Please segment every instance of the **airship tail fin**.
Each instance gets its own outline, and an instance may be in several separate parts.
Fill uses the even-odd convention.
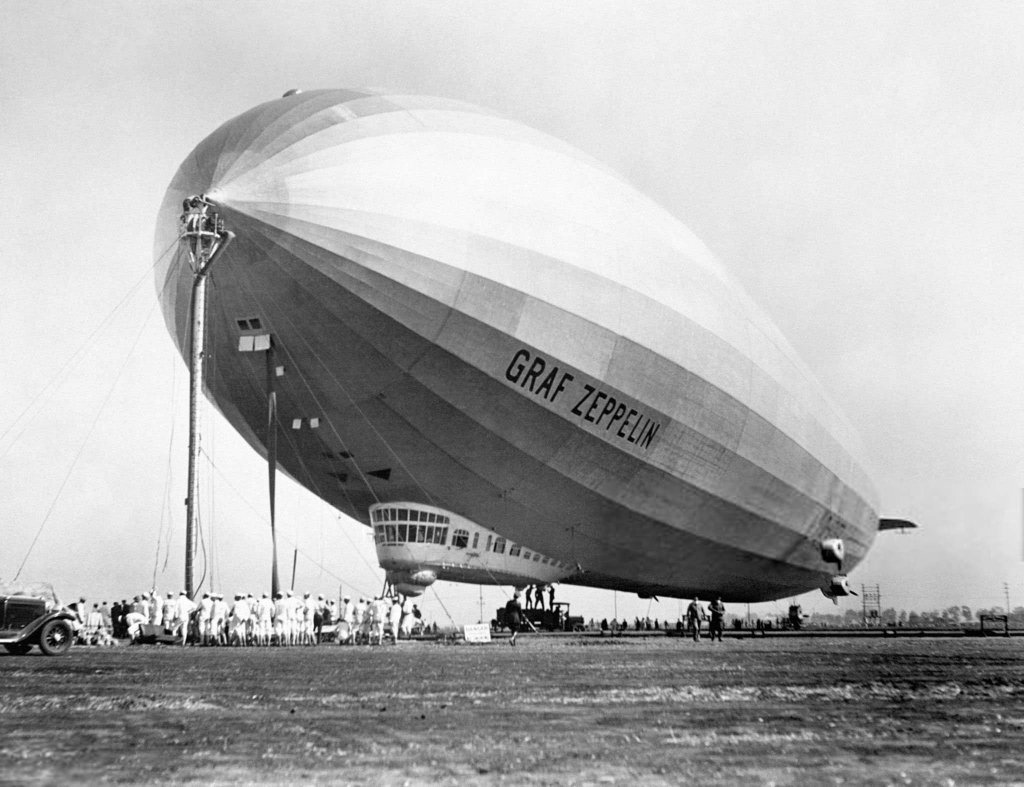
[[[902,532],[909,529],[917,529],[918,525],[915,523],[904,519],[882,518],[879,522],[878,531],[893,530],[899,530]]]

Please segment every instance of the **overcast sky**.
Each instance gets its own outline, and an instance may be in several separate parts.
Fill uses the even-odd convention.
[[[63,596],[128,597],[152,586],[177,591],[182,584],[188,375],[159,317],[151,268],[155,216],[171,176],[195,145],[222,122],[291,88],[370,87],[451,97],[486,106],[570,142],[616,169],[695,231],[769,313],[864,438],[885,516],[909,517],[922,525],[914,535],[882,534],[851,582],[881,587],[883,607],[1001,606],[1008,582],[1012,606],[1024,605],[1021,505],[1024,474],[1024,5],[1007,3],[454,3],[52,3],[0,2],[0,329],[4,350],[0,389],[0,578],[22,577],[52,581]],[[204,416],[203,527],[214,552],[197,567],[212,566],[217,587],[228,593],[269,589],[269,547],[264,464],[208,406]],[[296,589],[326,594],[379,592],[382,580],[368,531],[286,481],[279,485],[282,580],[290,583],[293,548],[299,547]],[[649,602],[565,587],[558,592],[583,614],[676,617],[678,601]],[[478,589],[444,583],[421,603],[437,621],[477,619]],[[487,618],[505,597],[500,589],[483,590]],[[820,594],[807,594],[804,608],[832,609]]]

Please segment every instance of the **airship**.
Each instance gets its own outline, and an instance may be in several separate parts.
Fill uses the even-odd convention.
[[[233,239],[210,269],[204,393],[251,446],[336,510],[374,529],[382,564],[408,588],[435,580],[521,582],[533,578],[668,597],[719,596],[734,603],[773,600],[820,588],[833,597],[850,592],[845,575],[864,558],[879,531],[911,523],[881,518],[863,447],[847,420],[762,310],[692,232],[614,171],[570,145],[495,112],[452,99],[334,88],[284,94],[228,121],[195,146],[172,179],[157,219],[156,285],[167,327],[182,356],[189,359],[195,262],[178,243],[200,210],[214,233],[231,232]],[[520,577],[495,542],[544,557]],[[487,532],[488,551],[456,540],[456,520]]]

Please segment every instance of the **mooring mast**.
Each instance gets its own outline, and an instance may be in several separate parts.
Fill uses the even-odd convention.
[[[180,241],[188,251],[193,277],[190,311],[191,348],[190,356],[189,447],[185,571],[185,591],[190,599],[194,596],[193,573],[198,491],[197,468],[199,447],[198,432],[198,408],[203,376],[206,318],[206,287],[209,270],[217,258],[235,237],[233,233],[224,229],[223,221],[216,212],[215,205],[203,195],[194,195],[183,202]]]

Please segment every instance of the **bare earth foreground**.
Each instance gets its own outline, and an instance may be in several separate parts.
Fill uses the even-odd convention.
[[[411,643],[381,648],[212,649],[159,647],[79,648],[62,658],[0,656],[0,783],[283,783],[738,784],[908,783],[921,784],[1024,784],[1024,642],[1018,639],[732,639],[720,644],[673,639],[527,638],[511,649],[505,641],[478,646]]]

